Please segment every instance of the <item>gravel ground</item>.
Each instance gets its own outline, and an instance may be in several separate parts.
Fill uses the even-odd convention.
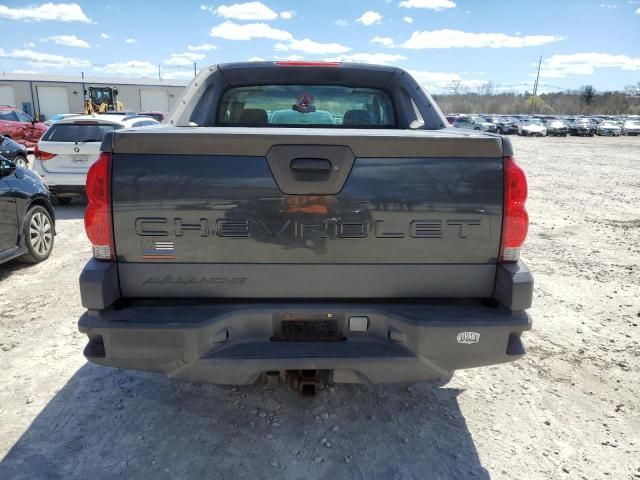
[[[285,388],[205,386],[171,381],[151,374],[120,371],[87,364],[81,353],[86,340],[75,329],[81,311],[77,279],[90,250],[83,234],[81,202],[57,209],[59,233],[53,255],[46,263],[29,267],[13,261],[0,267],[0,479],[150,478],[399,479],[427,478],[640,479],[640,138],[512,138],[519,161],[529,176],[531,228],[524,258],[535,275],[534,330],[524,336],[529,355],[517,363],[458,372],[444,388],[428,383],[409,386],[334,386],[312,400],[301,399]]]

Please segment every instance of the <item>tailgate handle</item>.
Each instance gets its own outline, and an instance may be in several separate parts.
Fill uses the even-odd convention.
[[[291,169],[296,171],[308,173],[327,173],[331,170],[332,166],[331,162],[327,159],[315,158],[296,158],[291,161],[290,166]]]

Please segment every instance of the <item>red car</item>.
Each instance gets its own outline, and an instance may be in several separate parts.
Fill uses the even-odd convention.
[[[12,107],[4,106],[0,106],[0,135],[8,137],[29,148],[35,146],[42,135],[48,128],[44,123],[34,122],[29,115]]]

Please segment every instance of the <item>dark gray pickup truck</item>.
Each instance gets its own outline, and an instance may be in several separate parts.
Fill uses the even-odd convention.
[[[170,377],[206,383],[239,384],[287,379],[307,394],[326,382],[359,383],[411,382],[443,377],[453,370],[511,361],[525,354],[520,335],[532,326],[526,310],[531,305],[533,278],[518,256],[527,233],[526,178],[514,160],[510,141],[498,135],[450,128],[432,98],[403,70],[387,66],[302,62],[220,64],[202,71],[189,85],[165,127],[110,132],[104,139],[100,157],[88,174],[85,224],[94,254],[79,278],[85,312],[78,324],[89,340],[84,353],[90,361],[107,366],[164,373]]]

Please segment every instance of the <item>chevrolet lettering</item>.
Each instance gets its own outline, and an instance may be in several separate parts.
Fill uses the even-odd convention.
[[[409,220],[408,225],[390,226],[398,223],[381,220],[367,221],[331,219],[318,221],[300,220],[286,220],[279,224],[271,225],[264,221],[251,219],[222,219],[210,220],[206,218],[194,219],[184,219],[176,216],[172,219],[152,217],[140,217],[135,219],[135,231],[138,236],[171,236],[180,237],[191,234],[207,237],[213,236],[243,238],[263,237],[276,239],[287,235],[298,238],[365,238],[371,236],[378,238],[443,238],[443,236],[455,236],[466,239],[473,231],[472,227],[481,225],[481,220],[467,219],[449,219],[445,220],[435,219],[421,219]]]

